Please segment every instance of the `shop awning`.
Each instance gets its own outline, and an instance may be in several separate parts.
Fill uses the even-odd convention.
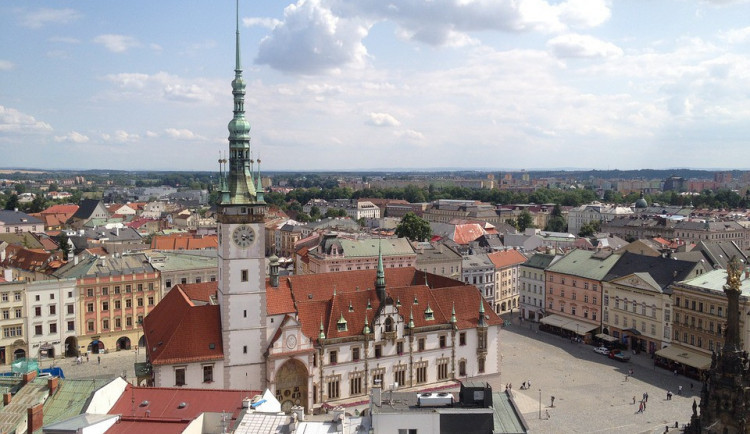
[[[593,324],[580,321],[572,320],[568,320],[570,321],[566,323],[560,328],[573,332],[575,332],[580,335],[584,335],[591,331],[596,329],[599,325],[593,325]]]
[[[542,318],[540,321],[541,324],[548,325],[556,327],[563,327],[561,326],[570,321],[570,319],[562,316],[553,314]]]
[[[703,353],[678,345],[673,345],[657,351],[655,355],[661,357],[689,366],[702,370],[705,370],[709,368],[711,363],[711,358]]]
[[[616,338],[607,334],[603,333],[600,333],[595,335],[596,338],[609,342],[617,342],[618,340],[618,338]]]

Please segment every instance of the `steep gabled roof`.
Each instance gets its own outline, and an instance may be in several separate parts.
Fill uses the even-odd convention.
[[[629,252],[625,252],[617,262],[610,270],[603,280],[607,281],[632,274],[639,273],[646,273],[663,289],[668,288],[672,283],[694,277],[693,271],[698,267],[703,268],[699,263],[679,260],[659,256],[655,257],[651,256],[641,255]]]
[[[490,261],[495,265],[496,269],[503,268],[524,263],[527,259],[522,253],[514,249],[509,250],[500,251],[488,254]]]
[[[143,329],[146,337],[148,358],[153,365],[196,362],[211,360],[220,360],[224,358],[221,331],[220,310],[218,305],[193,303],[190,296],[204,298],[209,289],[207,284],[179,285],[173,287],[144,320]],[[197,285],[194,289],[189,287]]]

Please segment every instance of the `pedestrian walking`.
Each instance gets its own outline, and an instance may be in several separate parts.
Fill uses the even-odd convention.
[[[88,364],[89,360],[89,356],[87,352],[86,354],[86,361]]]
[[[642,401],[639,406],[638,414],[639,413],[643,413],[644,409],[644,406]]]
[[[678,372],[676,368],[674,371],[674,376],[678,376]]]
[[[97,357],[98,360],[98,364],[101,364],[101,357],[99,354]]]
[[[678,390],[677,394],[680,395],[682,395],[682,386],[680,386],[682,385],[678,386]]]
[[[633,399],[632,405],[633,403],[633,406],[636,402],[636,396],[634,395],[632,399]]]
[[[546,418],[546,419],[550,419],[550,414],[548,410],[545,410]]]
[[[642,400],[645,401],[646,401],[647,397],[647,394],[644,392],[642,395]]]
[[[551,396],[551,407],[555,407],[554,406],[555,397],[553,396]]]
[[[648,399],[649,396],[647,392],[645,393],[644,394],[645,400],[647,403]]]
[[[531,388],[531,384],[530,380],[527,380],[527,389]]]
[[[672,398],[672,393],[673,392],[669,391],[667,393],[667,400],[671,400]]]
[[[690,389],[693,390],[694,386],[694,385],[691,381],[690,385]]]

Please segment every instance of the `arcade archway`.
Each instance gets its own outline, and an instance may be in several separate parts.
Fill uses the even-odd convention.
[[[71,336],[65,339],[65,357],[76,357],[79,355],[78,348],[78,342],[76,337]]]
[[[116,345],[117,351],[122,350],[129,350],[131,347],[131,342],[129,338],[127,337],[121,337],[117,340]]]
[[[276,397],[281,404],[282,410],[288,413],[293,405],[299,405],[304,407],[306,412],[308,409],[308,404],[307,400],[308,396],[308,372],[306,367],[301,361],[294,359],[286,361],[276,373],[275,378]]]
[[[18,349],[14,351],[14,360],[17,360],[22,359],[26,357],[26,351],[23,349]]]

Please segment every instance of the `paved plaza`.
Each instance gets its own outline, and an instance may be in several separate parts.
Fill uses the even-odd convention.
[[[699,400],[700,385],[697,381],[656,368],[648,354],[634,355],[630,362],[621,363],[594,352],[591,345],[576,343],[555,335],[537,331],[537,324],[519,323],[517,318],[501,332],[501,347],[502,359],[500,375],[471,379],[488,381],[496,391],[503,391],[506,384],[511,383],[514,399],[527,422],[531,433],[663,433],[668,424],[672,433],[677,420],[681,426],[689,421],[693,399]],[[135,377],[133,363],[146,361],[144,351],[127,350],[102,354],[100,364],[97,355],[91,355],[79,365],[74,358],[56,359],[53,364],[62,368],[67,378],[110,378],[123,375],[131,383]],[[644,413],[638,413],[639,404],[644,392],[649,395]],[[527,390],[520,390],[523,381],[531,381],[532,387]],[[671,401],[665,400],[668,389],[674,394]],[[43,360],[42,367],[47,368],[53,363],[49,360]],[[626,380],[626,374],[631,368],[635,374]],[[680,384],[684,395],[676,395]],[[550,406],[551,396],[555,396],[554,407]],[[540,388],[541,392],[541,420],[540,415]]]
[[[516,317],[511,325],[504,328],[501,334],[502,374],[487,379],[495,390],[504,390],[504,385],[511,382],[513,396],[529,426],[530,432],[539,433],[663,433],[668,424],[673,432],[675,421],[682,425],[688,422],[691,415],[693,398],[699,403],[700,384],[696,381],[655,367],[650,356],[645,354],[633,355],[630,362],[617,362],[594,352],[592,346],[581,343],[572,343],[567,339],[537,330],[537,325],[526,322],[520,325]],[[639,403],[644,393],[649,393],[644,413],[638,413]],[[522,383],[528,380],[533,384],[528,390],[520,390]],[[671,400],[666,400],[667,390],[674,394]],[[626,380],[626,374],[631,368],[635,373]],[[683,387],[683,396],[677,395],[678,386]],[[555,396],[554,407],[550,407],[551,396]],[[541,420],[540,415],[540,388],[541,392]]]
[[[89,354],[89,360],[84,356],[81,364],[78,365],[75,358],[65,358],[52,360],[44,359],[40,362],[41,368],[48,368],[51,366],[56,366],[61,367],[66,378],[76,379],[93,378],[101,379],[108,378],[112,378],[124,375],[128,382],[134,383],[135,379],[134,362],[145,362],[145,352],[141,350],[137,352],[134,350],[121,350],[98,355],[94,354]]]

